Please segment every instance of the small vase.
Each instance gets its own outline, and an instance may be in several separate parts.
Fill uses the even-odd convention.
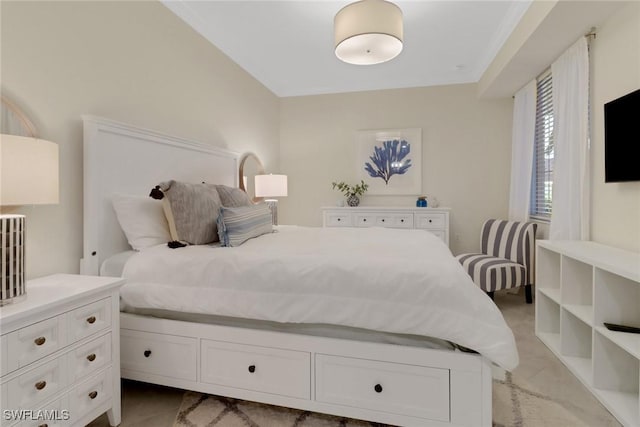
[[[360,199],[355,195],[350,195],[347,199],[347,204],[351,207],[356,207],[359,205],[360,201]]]

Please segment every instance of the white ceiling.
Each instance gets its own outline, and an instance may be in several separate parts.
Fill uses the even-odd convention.
[[[402,53],[392,61],[378,65],[358,66],[343,63],[335,57],[333,50],[333,19],[338,10],[351,1],[264,1],[243,1],[162,0],[167,7],[273,92],[280,97],[477,82],[530,4],[530,0],[500,1],[468,0],[432,0],[396,1],[404,15],[404,48]]]

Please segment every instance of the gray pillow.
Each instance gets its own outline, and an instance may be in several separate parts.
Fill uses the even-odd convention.
[[[194,184],[171,180],[160,184],[156,189],[152,190],[151,197],[162,199],[165,213],[169,226],[170,233],[173,240],[195,245],[206,244],[218,241],[217,220],[222,203],[215,185],[205,184]]]
[[[224,185],[216,185],[216,187],[223,207],[235,207],[250,206],[254,204],[248,194],[244,191],[238,188],[231,187]]]

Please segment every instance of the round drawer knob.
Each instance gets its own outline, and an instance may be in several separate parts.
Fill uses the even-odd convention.
[[[430,219],[427,221],[430,223],[432,223],[432,220]]]
[[[363,218],[363,222],[366,222],[367,221],[366,217],[364,220]]]
[[[254,373],[256,369],[256,366],[255,365],[251,365],[248,368],[248,370],[250,373]]]
[[[401,223],[405,222],[404,221],[404,219],[401,219]]]
[[[90,362],[92,362],[96,359],[96,355],[93,353],[87,356],[87,360]]]
[[[48,424],[41,424],[37,427],[48,427]]]
[[[91,399],[95,399],[97,397],[98,393],[97,391],[93,391],[89,393],[88,396]]]
[[[85,320],[90,324],[91,324],[95,323],[96,319],[96,317],[94,316],[91,316]]]
[[[148,358],[152,353],[152,351],[150,350],[145,350],[144,352],[144,356]]]
[[[374,386],[374,390],[378,393],[381,393],[383,391],[383,387],[379,384],[377,384]]]
[[[41,390],[45,388],[47,383],[45,382],[47,381],[40,381],[35,384],[35,388],[38,390]]]
[[[337,221],[340,222],[341,220],[341,218],[338,218]]]
[[[385,222],[385,219],[382,219],[382,222]]]
[[[46,338],[44,337],[39,337],[35,339],[34,342],[37,346],[41,346],[42,345],[46,342]]]

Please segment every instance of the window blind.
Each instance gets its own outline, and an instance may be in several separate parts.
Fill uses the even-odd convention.
[[[537,90],[536,113],[534,158],[530,210],[530,216],[539,220],[549,220],[551,215],[553,187],[554,145],[554,123],[552,97],[552,78],[550,69],[539,77],[537,81]]]

